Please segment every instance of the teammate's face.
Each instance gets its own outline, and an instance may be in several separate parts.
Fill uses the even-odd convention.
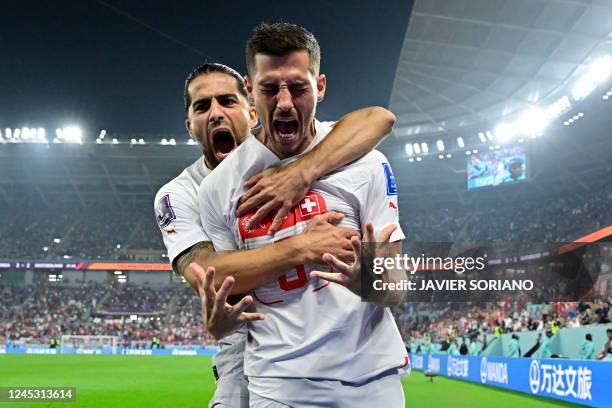
[[[229,75],[215,72],[198,76],[189,84],[188,91],[192,101],[189,108],[186,123],[187,130],[201,145],[208,165],[214,169],[232,150],[249,136],[250,128],[256,124],[257,118],[254,109],[250,107],[246,98],[240,94],[236,83],[236,79]]]
[[[512,177],[516,178],[520,178],[518,177],[522,176],[523,171],[522,166],[513,166],[515,167],[510,167],[510,172],[512,176]]]
[[[305,150],[312,140],[314,135],[314,117],[317,103],[323,99],[326,86],[326,79],[324,75],[315,76],[309,69],[310,56],[306,50],[292,52],[285,56],[274,56],[259,54],[255,55],[255,67],[252,78],[246,77],[246,83],[249,96],[253,101],[266,135],[266,143],[281,159],[293,156]]]

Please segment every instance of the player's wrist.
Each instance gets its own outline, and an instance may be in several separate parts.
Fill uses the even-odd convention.
[[[291,259],[295,265],[305,264],[309,262],[311,257],[309,256],[310,250],[307,241],[304,236],[301,234],[283,240],[277,243],[278,246],[281,247],[282,252],[286,254],[287,259]]]
[[[318,167],[310,157],[305,156],[295,162],[294,163],[294,170],[298,174],[298,178],[302,181],[302,187],[309,188],[315,180],[316,180],[321,176],[318,171],[319,165]]]

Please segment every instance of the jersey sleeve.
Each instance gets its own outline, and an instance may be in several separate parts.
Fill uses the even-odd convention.
[[[362,190],[362,197],[359,197],[360,207],[360,219],[362,228],[368,220],[373,221],[374,225],[375,235],[377,238],[382,230],[389,225],[394,224],[398,227],[393,233],[390,239],[390,243],[406,238],[399,223],[399,212],[397,196],[398,192],[396,182],[391,167],[386,158],[383,154],[377,151],[374,151],[369,154],[366,171],[362,173],[368,178],[367,183],[368,188]]]
[[[198,201],[200,212],[201,223],[214,246],[216,251],[239,249],[232,231],[223,213],[223,199],[230,201],[230,197],[224,197],[214,188],[213,177],[209,176],[201,183],[198,194]]]
[[[173,266],[173,269],[178,273],[174,265],[175,259],[181,254],[200,242],[210,241],[202,226],[195,195],[195,191],[190,192],[182,189],[178,186],[166,186],[161,188],[155,198],[154,208],[156,221],[162,233],[164,243],[167,250],[169,259]]]

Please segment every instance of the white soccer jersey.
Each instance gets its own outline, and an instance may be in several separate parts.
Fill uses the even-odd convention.
[[[265,314],[265,320],[248,323],[249,334],[245,355],[245,375],[252,377],[281,377],[329,379],[351,382],[361,382],[387,370],[403,366],[406,362],[406,351],[390,310],[365,302],[342,286],[309,277],[309,272],[318,268],[313,265],[300,265],[276,281],[253,291],[254,307]],[[245,142],[219,166],[220,171],[214,172],[202,182],[198,197],[203,225],[217,250],[227,250],[260,247],[302,232],[313,216],[328,211],[338,211],[345,215],[341,225],[361,229],[367,220],[373,220],[377,234],[390,223],[399,226],[390,240],[395,241],[405,238],[398,223],[397,190],[390,166],[382,153],[374,151],[314,183],[310,191],[288,216],[273,239],[266,235],[271,219],[251,231],[245,227],[250,215],[238,218],[235,214],[239,197],[244,193],[243,181],[269,167],[284,164],[296,158],[281,161],[254,136]],[[317,144],[330,130],[329,126],[316,122],[316,139],[307,150]]]
[[[197,161],[183,170],[181,174],[163,186],[156,195],[154,203],[156,219],[162,232],[163,240],[168,252],[169,259],[173,266],[176,257],[199,242],[210,241],[202,226],[197,199],[198,188],[204,178],[212,172],[206,166],[202,156]]]
[[[162,187],[158,192],[155,199],[155,213],[171,263],[175,268],[174,259],[197,243],[210,241],[202,226],[197,199],[198,188],[203,179],[212,172],[204,163],[204,158],[200,157],[197,161],[188,167],[178,176]],[[247,383],[245,379],[243,367],[246,336],[246,330],[241,329],[219,340],[219,351],[213,358],[213,365],[219,378],[217,382],[214,396],[210,403],[210,407],[245,407],[249,406]]]

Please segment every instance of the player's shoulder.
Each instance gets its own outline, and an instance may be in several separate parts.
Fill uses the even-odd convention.
[[[386,156],[381,152],[377,150],[372,150],[354,162],[354,166],[359,167],[367,166],[371,167],[375,166],[379,166],[384,163],[384,164],[389,165],[389,162]]]
[[[197,190],[202,180],[209,175],[210,171],[204,164],[202,158],[199,158],[196,162],[184,169],[181,173],[165,184],[159,189],[155,197],[155,201],[156,203],[164,197],[169,196],[175,197],[179,199],[193,198],[194,200],[197,195]]]

